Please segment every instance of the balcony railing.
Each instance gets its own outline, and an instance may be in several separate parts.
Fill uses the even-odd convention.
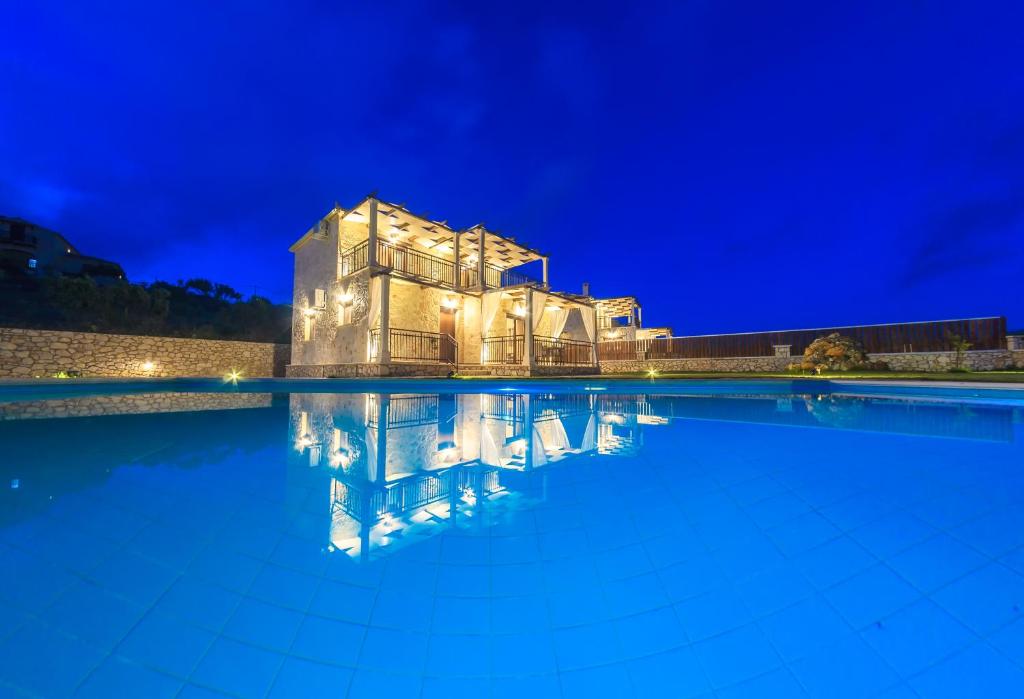
[[[523,273],[508,269],[500,269],[489,265],[485,265],[485,280],[489,288],[502,288],[520,285],[527,285],[540,286],[541,282]]]
[[[456,286],[456,264],[452,261],[411,248],[377,240],[377,264],[412,277],[452,288]],[[525,284],[540,285],[537,280],[514,270],[504,270],[488,265],[484,269],[484,278],[489,288],[500,288]],[[352,274],[367,267],[369,262],[369,242],[365,241],[339,254],[339,272],[342,277]],[[461,288],[473,288],[479,285],[479,273],[477,267],[460,265],[459,280]]]
[[[388,342],[389,354],[392,361],[417,361],[453,364],[457,363],[458,343],[451,335],[421,331],[390,328],[388,334]],[[371,360],[375,360],[379,357],[380,343],[380,329],[375,329],[370,332]]]
[[[522,364],[524,356],[524,337],[520,335],[487,337],[482,340],[482,363],[487,364]]]
[[[560,339],[544,336],[533,336],[534,363],[538,365],[553,366],[591,366],[595,364],[593,359],[592,346],[590,342],[567,339]]]

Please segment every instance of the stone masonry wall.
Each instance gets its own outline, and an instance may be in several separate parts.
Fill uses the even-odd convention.
[[[630,360],[606,360],[601,362],[601,373],[606,374],[643,372],[652,369],[662,372],[749,372],[767,372],[784,371],[790,363],[801,361],[799,357],[760,356],[754,357]],[[947,371],[955,366],[955,352],[916,352],[912,353],[878,353],[870,355],[870,359],[885,361],[893,371]],[[986,350],[965,352],[964,368],[979,371],[1015,368],[1024,368],[1024,350]]]
[[[50,377],[60,372],[79,372],[84,377],[218,377],[236,369],[247,377],[283,376],[290,349],[288,345],[266,343],[178,338],[0,328],[0,377],[17,378]]]
[[[158,393],[134,393],[119,395],[103,395],[56,399],[46,399],[0,403],[0,421],[9,420],[104,416],[109,415],[182,412],[255,408],[270,407],[272,394],[264,393],[182,393],[162,392]]]

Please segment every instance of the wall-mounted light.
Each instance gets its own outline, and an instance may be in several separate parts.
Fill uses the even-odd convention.
[[[459,303],[457,298],[451,297],[445,297],[442,301],[442,306],[447,309],[454,309],[458,308]]]
[[[147,372],[153,371],[155,367],[155,363],[147,359],[142,365],[142,369]]]
[[[315,315],[317,311],[317,310],[313,308],[306,308],[303,312],[304,315],[310,317]]]
[[[349,292],[343,292],[345,293],[338,294],[336,298],[340,303],[345,304],[351,303],[353,299],[353,294]]]
[[[518,303],[513,309],[513,313],[517,316],[522,317],[526,315],[526,307]]]

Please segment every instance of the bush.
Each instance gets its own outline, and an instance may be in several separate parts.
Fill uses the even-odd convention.
[[[801,369],[818,373],[825,371],[847,371],[861,367],[868,363],[868,357],[860,343],[853,339],[835,332],[825,337],[816,339],[805,349],[803,359],[800,365]]]

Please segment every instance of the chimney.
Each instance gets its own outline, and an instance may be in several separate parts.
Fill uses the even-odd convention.
[[[583,282],[582,287],[582,295],[586,296],[590,296],[590,283],[588,282]]]

